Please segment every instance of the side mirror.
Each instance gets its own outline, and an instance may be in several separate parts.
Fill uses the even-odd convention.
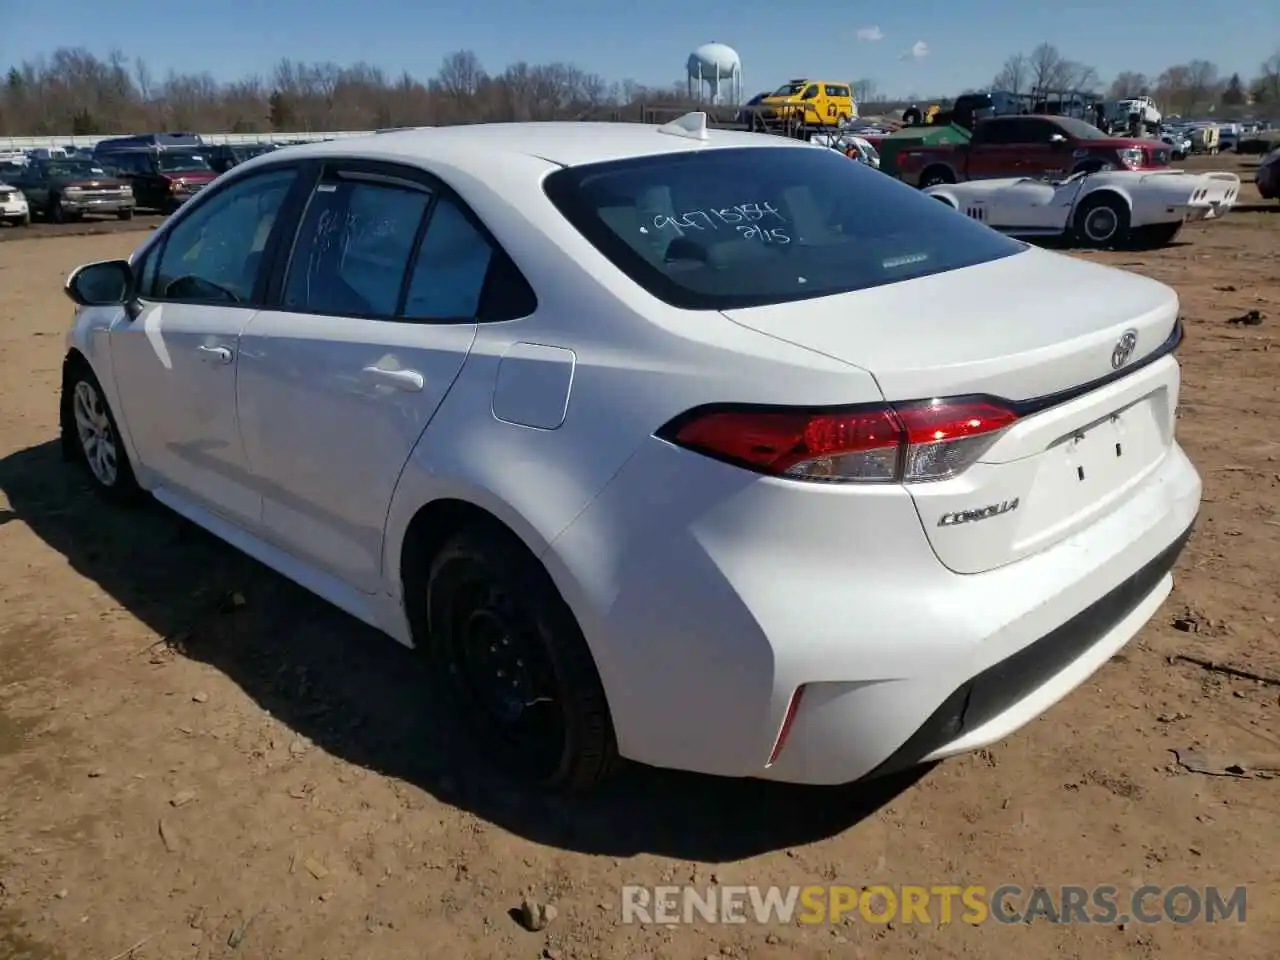
[[[66,281],[64,291],[78,306],[122,306],[132,301],[135,295],[136,281],[128,260],[109,260],[84,265],[73,271]]]
[[[1050,143],[1054,145],[1065,145],[1068,141],[1066,136],[1060,133],[1053,133],[1050,138]]]

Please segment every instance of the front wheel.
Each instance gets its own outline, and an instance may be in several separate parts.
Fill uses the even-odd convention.
[[[589,788],[607,777],[616,764],[616,743],[604,691],[588,646],[572,614],[543,567],[515,537],[500,528],[478,525],[461,533],[440,550],[429,568],[426,605],[429,651],[444,675],[461,717],[489,759],[507,773],[549,789],[572,790]]]
[[[1083,246],[1095,249],[1113,247],[1123,242],[1128,237],[1130,219],[1128,205],[1115,195],[1088,198],[1077,210],[1074,222],[1074,231],[1077,241]]]
[[[101,385],[85,361],[72,362],[63,378],[60,418],[63,450],[70,459],[77,460],[86,467],[96,487],[103,495],[121,502],[135,501],[141,493],[123,444],[117,423],[107,403]]]
[[[125,209],[123,210],[119,210],[116,215],[118,220],[123,221],[128,221],[134,218],[135,211],[132,209]]]

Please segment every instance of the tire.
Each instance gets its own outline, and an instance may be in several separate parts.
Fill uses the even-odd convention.
[[[1128,205],[1118,196],[1105,194],[1088,198],[1077,208],[1073,224],[1073,231],[1078,245],[1093,249],[1101,249],[1121,245],[1128,239],[1130,218]]]
[[[32,221],[30,212],[29,212],[18,219],[15,223],[16,226],[21,227],[30,227]]]
[[[61,202],[61,198],[55,195],[50,198],[49,203],[49,218],[52,223],[65,223],[67,218],[66,214]]]
[[[573,616],[544,568],[513,535],[501,528],[475,524],[454,537],[433,557],[426,582],[427,651],[440,671],[464,723],[488,759],[507,774],[543,788],[567,792],[589,789],[606,779],[617,766],[616,741],[604,691],[591,653]]]
[[[1161,248],[1172,242],[1178,235],[1183,225],[1181,221],[1169,223],[1152,224],[1130,230],[1130,240],[1127,245],[1132,249],[1148,250]]]
[[[135,211],[132,209],[118,210],[116,214],[118,220],[124,221],[128,221],[133,219]]]
[[[64,373],[60,406],[61,443],[65,457],[83,464],[98,491],[107,498],[120,503],[135,503],[143,497],[129,461],[116,420],[107,402],[99,381],[83,359],[69,360]]]
[[[922,172],[918,185],[920,189],[943,184],[950,184],[955,182],[954,176],[949,169],[942,167],[931,167]]]

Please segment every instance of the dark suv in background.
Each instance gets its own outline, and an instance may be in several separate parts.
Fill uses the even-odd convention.
[[[139,207],[167,213],[174,211],[217,176],[202,152],[187,148],[167,149],[142,149],[100,152],[95,154],[95,159],[113,173],[131,184]]]
[[[275,146],[271,144],[253,144],[237,145],[224,144],[204,147],[203,152],[208,159],[211,167],[216,173],[221,174],[243,162],[274,150]]]
[[[130,183],[141,207],[166,213],[176,210],[217,175],[205,155],[205,144],[197,133],[146,133],[131,137],[114,137],[108,140],[99,140],[93,151],[93,159]]]

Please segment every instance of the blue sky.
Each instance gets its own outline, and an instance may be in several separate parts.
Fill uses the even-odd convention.
[[[683,76],[683,65],[692,48],[714,39],[734,47],[742,57],[747,93],[774,88],[791,76],[875,80],[880,90],[895,95],[945,93],[986,85],[1009,54],[1048,40],[1070,58],[1094,65],[1106,82],[1123,69],[1156,74],[1169,65],[1200,57],[1216,62],[1224,74],[1255,75],[1260,63],[1280,47],[1280,1],[1255,0],[1228,18],[1221,5],[1194,0],[1085,0],[1041,6],[1021,0],[970,0],[964,3],[839,4],[824,0],[793,4],[718,0],[426,0],[276,0],[270,3],[230,0],[206,4],[155,0],[4,0],[0,64],[32,58],[57,46],[83,46],[101,55],[114,46],[146,59],[157,76],[173,69],[210,72],[221,81],[268,70],[281,58],[346,63],[362,59],[395,73],[406,69],[424,80],[433,75],[447,52],[471,48],[494,73],[512,61],[566,61],[613,79],[663,85]],[[881,39],[859,40],[860,29]]]

